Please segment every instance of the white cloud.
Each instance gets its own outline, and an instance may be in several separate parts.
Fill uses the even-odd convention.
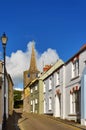
[[[44,66],[47,65],[54,64],[57,60],[58,58],[59,60],[59,57],[57,53],[55,52],[57,51],[50,48],[48,50],[47,48],[47,52],[46,50],[43,54],[41,54],[37,60],[37,64],[40,71],[42,71]]]
[[[14,83],[14,87],[18,87],[22,88],[23,86],[23,71],[28,70],[29,68],[31,53],[32,48],[31,48],[33,43],[35,43],[33,40],[31,43],[30,41],[27,45],[27,48],[25,52],[24,52],[21,50],[19,50],[14,53],[12,53],[10,57],[6,57],[6,64],[8,73],[10,74],[12,78]],[[54,50],[50,48],[42,54],[39,54],[39,51],[38,53],[36,49],[35,52],[36,50],[37,64],[38,68],[41,72],[43,70],[43,66],[46,64],[52,64],[56,62],[59,57],[57,53],[56,54],[56,50]]]
[[[23,89],[21,88],[14,88],[14,90],[23,91]]]

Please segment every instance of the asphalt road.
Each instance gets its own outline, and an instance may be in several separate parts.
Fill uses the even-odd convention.
[[[28,114],[24,113],[21,119],[18,120],[18,125],[21,130],[82,130],[78,128],[70,125],[68,125],[64,123],[62,123],[58,121],[52,119],[42,115],[30,114]]]

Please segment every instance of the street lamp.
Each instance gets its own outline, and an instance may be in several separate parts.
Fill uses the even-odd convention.
[[[1,40],[3,48],[3,52],[4,64],[4,108],[3,121],[2,129],[4,130],[6,127],[6,69],[5,65],[6,67],[6,62],[5,58],[6,54],[6,44],[8,39],[5,33],[4,32],[1,38]]]

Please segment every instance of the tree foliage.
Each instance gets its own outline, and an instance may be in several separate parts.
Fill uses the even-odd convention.
[[[21,104],[22,106],[23,101],[21,101],[22,93],[22,91],[16,90],[14,90],[14,108],[19,108],[20,106]]]

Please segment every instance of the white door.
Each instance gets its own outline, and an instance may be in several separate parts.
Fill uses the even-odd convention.
[[[61,104],[60,99],[60,95],[55,95],[55,106],[54,110],[55,108],[54,116],[56,117],[60,117],[61,113]]]

